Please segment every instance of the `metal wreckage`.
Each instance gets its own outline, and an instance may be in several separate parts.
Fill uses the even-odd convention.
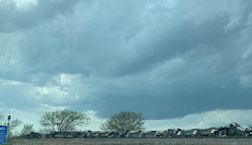
[[[32,132],[24,135],[21,137],[29,139],[50,138],[178,138],[180,137],[185,138],[210,137],[252,137],[252,130],[251,128],[247,128],[245,129],[238,124],[236,123],[232,123],[223,127],[214,127],[203,129],[197,129],[183,130],[179,128],[177,129],[169,129],[161,131],[127,131],[123,133],[116,131],[107,132],[99,131],[93,131],[87,130],[89,131],[75,132],[52,132],[43,134],[41,133]]]

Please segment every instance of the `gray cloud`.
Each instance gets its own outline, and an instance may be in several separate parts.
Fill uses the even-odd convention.
[[[170,0],[144,1],[52,1],[40,1],[34,6],[26,10],[16,8],[14,3],[1,3],[0,21],[4,21],[0,27],[0,42],[5,42],[0,57],[1,62],[9,62],[9,67],[0,62],[1,79],[12,80],[23,82],[34,90],[27,95],[29,99],[35,101],[37,105],[46,104],[59,107],[64,106],[79,110],[96,110],[101,117],[106,117],[121,110],[127,110],[141,112],[149,119],[158,119],[182,117],[188,114],[218,109],[251,109],[249,102],[251,94],[252,78],[252,44],[250,40],[252,32],[252,14],[250,8],[251,2],[246,0],[228,1],[174,1]],[[7,94],[8,90],[17,89],[25,93],[24,88],[7,88],[0,86],[4,93],[1,95]],[[29,107],[34,107],[29,101],[23,100]],[[22,95],[14,94],[10,96],[26,97]],[[10,102],[6,99],[6,104]]]
[[[42,24],[49,20],[51,20],[59,16],[71,14],[74,10],[74,5],[75,7],[76,3],[80,2],[79,0],[67,1],[65,2],[61,0],[52,1],[52,0],[43,1],[39,0],[37,4],[38,5],[27,7],[29,8],[24,9],[15,7],[15,2],[11,1],[2,1],[0,6],[1,8],[1,16],[0,21],[4,22],[0,24],[0,32],[4,33],[8,33],[17,31],[21,31],[25,30],[30,29],[37,26]]]

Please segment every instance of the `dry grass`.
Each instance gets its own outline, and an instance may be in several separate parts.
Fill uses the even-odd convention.
[[[232,138],[129,138],[105,139],[99,138],[101,139],[78,138],[74,139],[16,139],[5,145],[252,145],[252,138],[236,138],[238,139]]]

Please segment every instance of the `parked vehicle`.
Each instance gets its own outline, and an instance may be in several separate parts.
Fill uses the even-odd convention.
[[[239,124],[235,123],[231,123],[223,127],[214,127],[202,129],[195,129],[183,130],[179,128],[177,129],[170,129],[158,131],[153,130],[145,131],[130,131],[128,130],[124,133],[116,131],[91,131],[91,130],[76,132],[52,132],[44,134],[40,133],[32,132],[28,134],[23,135],[23,138],[30,139],[51,138],[180,138],[178,137],[187,138],[209,137],[252,137],[252,129],[250,128],[245,128],[247,129],[242,128]]]

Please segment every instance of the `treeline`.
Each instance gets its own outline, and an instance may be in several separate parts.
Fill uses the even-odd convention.
[[[74,131],[78,130],[78,127],[82,127],[87,125],[91,123],[92,121],[90,117],[89,117],[84,113],[66,109],[65,110],[57,111],[46,112],[41,118],[39,122],[42,127],[39,131],[40,132],[48,133],[49,132],[65,132]],[[128,130],[134,131],[135,130],[141,130],[145,129],[144,124],[144,118],[142,114],[133,112],[121,111],[123,112],[120,112],[110,116],[110,118],[100,125],[100,129],[104,131],[115,131],[124,132]],[[8,137],[12,136],[13,132],[14,129],[19,126],[22,125],[23,122],[17,119],[10,121],[8,132]],[[19,134],[27,134],[31,132],[34,132],[35,130],[32,124],[23,124],[23,128]],[[5,116],[1,114],[0,115],[0,124],[3,125],[7,125],[7,121],[4,120]]]

